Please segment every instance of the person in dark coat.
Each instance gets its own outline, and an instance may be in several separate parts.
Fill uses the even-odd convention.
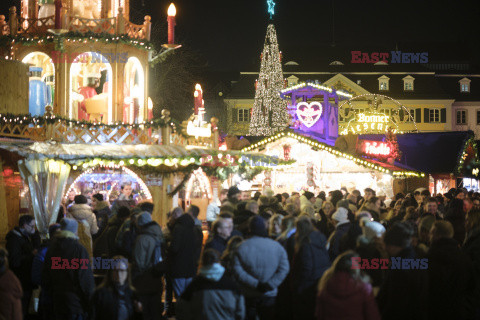
[[[172,279],[172,283],[175,295],[179,298],[186,288],[191,282],[196,273],[196,268],[203,240],[203,234],[199,233],[195,225],[193,217],[187,213],[186,213],[176,219],[172,234],[171,241],[168,251],[168,271],[170,274]]]
[[[22,306],[22,302],[21,300],[23,293],[21,284],[19,280],[15,275],[8,267],[8,254],[6,250],[0,247],[0,319],[11,320],[23,320]]]
[[[98,232],[92,236],[93,241],[100,236],[106,228],[108,224],[108,221],[112,214],[107,201],[104,201],[103,194],[97,193],[92,196],[92,206],[93,212],[96,217],[98,228]]]
[[[348,210],[340,206],[332,216],[332,220],[334,221],[335,225],[335,231],[331,235],[328,242],[329,246],[328,251],[330,256],[330,260],[333,261],[340,253],[340,242],[343,236],[347,233],[349,229],[351,224],[348,218]]]
[[[22,309],[25,316],[28,310],[29,305],[34,287],[31,278],[31,273],[34,256],[36,255],[40,246],[40,237],[35,228],[35,220],[33,216],[27,215],[22,215],[19,219],[19,225],[9,232],[6,236],[6,248],[9,254],[9,265],[10,269],[17,277],[21,282],[23,291],[22,304]]]
[[[430,232],[430,239],[431,245],[427,255],[428,261],[429,289],[429,300],[428,307],[429,319],[471,319],[473,312],[473,306],[469,305],[469,297],[472,295],[474,287],[473,274],[473,266],[468,256],[460,250],[458,242],[453,238],[454,232],[453,227],[449,221],[436,221],[433,225]]]
[[[454,231],[454,238],[457,242],[462,243],[465,239],[465,217],[464,204],[463,200],[455,198],[450,201],[449,206],[446,212],[445,216],[445,220],[449,221],[453,225]]]
[[[213,249],[206,249],[203,254],[200,268],[198,274],[184,292],[179,300],[176,319],[181,320],[205,319],[226,320],[243,320],[245,317],[245,301],[240,289],[233,279],[225,273],[225,269],[219,262],[218,252]]]
[[[233,225],[226,223],[223,218],[219,218],[212,224],[212,228],[213,236],[205,245],[205,249],[213,249],[217,251],[221,256],[226,249],[227,243],[232,233]]]
[[[399,269],[388,269],[385,280],[378,293],[377,300],[381,315],[383,320],[402,319],[422,320],[427,318],[428,292],[428,275],[425,269]],[[414,231],[407,222],[399,222],[395,224],[385,233],[384,240],[388,254],[391,258],[400,259],[417,259],[414,249],[411,245],[411,241]],[[421,262],[417,267],[420,268]]]
[[[296,222],[295,249],[291,274],[291,286],[293,293],[293,313],[294,319],[313,319],[315,308],[315,300],[317,289],[317,285],[324,272],[330,267],[330,262],[328,252],[326,248],[327,241],[324,235],[315,229],[309,216],[300,216]]]
[[[108,270],[103,281],[95,291],[91,300],[92,310],[92,315],[91,320],[117,319],[128,320],[141,319],[140,313],[142,306],[137,298],[135,289],[131,286],[128,264],[128,260],[122,256],[114,256],[113,258],[116,263],[114,268]]]
[[[42,275],[45,259],[46,253],[52,242],[55,236],[56,232],[60,230],[60,224],[56,223],[57,224],[50,225],[48,232],[49,238],[43,242],[34,258],[32,266],[32,283],[37,286],[41,286],[42,279]],[[47,291],[42,289],[39,296],[38,309],[38,313],[42,319],[48,320],[53,317],[53,304],[52,297],[48,295]]]
[[[252,200],[246,202],[245,209],[236,211],[233,220],[235,227],[244,235],[248,233],[248,220],[252,217],[258,214],[259,210],[259,206],[257,202]]]
[[[480,319],[480,307],[478,303],[480,300],[480,210],[477,209],[469,211],[466,217],[466,222],[465,226],[466,232],[466,236],[465,241],[463,245],[463,250],[469,257],[472,262],[473,266],[475,279],[475,286],[473,294],[471,296],[471,300],[473,304],[476,308],[475,313],[475,319]]]
[[[315,319],[320,320],[333,320],[337,319],[360,320],[380,320],[380,316],[378,308],[375,302],[372,288],[368,281],[368,277],[363,276],[360,269],[352,267],[352,260],[360,257],[352,251],[346,251],[338,256],[331,267],[323,274],[318,287],[318,293],[316,302]]]
[[[157,245],[162,242],[162,234],[160,226],[152,220],[150,212],[143,212],[136,220],[137,229],[139,232],[136,238],[133,253],[133,281],[143,307],[144,319],[159,319],[163,311],[161,300],[163,289],[161,274],[155,270],[154,252]]]
[[[88,318],[89,302],[94,290],[94,283],[93,272],[89,265],[89,256],[87,250],[80,244],[77,236],[78,224],[74,219],[65,218],[61,220],[61,230],[57,233],[53,242],[47,251],[42,274],[42,288],[46,290],[53,299],[54,319],[81,320]]]
[[[98,237],[94,243],[94,254],[96,257],[104,255],[111,257],[120,253],[122,249],[117,247],[116,242],[116,237],[118,232],[123,224],[130,216],[130,208],[123,206],[118,209],[117,214],[112,216],[108,221],[108,225],[102,234]]]

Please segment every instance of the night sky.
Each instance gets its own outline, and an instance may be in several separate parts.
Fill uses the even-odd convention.
[[[314,50],[321,56],[321,48],[332,44],[333,37],[332,26],[332,2],[335,1],[335,43],[337,48],[344,48],[349,51],[368,46],[372,51],[376,48],[394,50],[398,43],[415,43],[417,50],[427,51],[432,43],[443,45],[445,54],[450,60],[479,57],[480,6],[473,1],[431,1],[421,0],[387,1],[371,0],[367,1],[335,0],[276,0],[274,22],[276,26],[280,48],[287,60],[290,53],[295,54],[302,50]],[[205,58],[212,70],[238,71],[259,69],[259,56],[263,45],[268,19],[266,0],[176,0],[177,14],[177,24],[176,31],[177,41]],[[166,42],[166,11],[171,1],[155,0],[130,0],[132,20],[140,24],[145,14],[151,15],[158,34],[163,35],[163,39],[154,39],[159,43]],[[13,0],[1,0],[0,12],[8,16],[8,7],[18,2]]]

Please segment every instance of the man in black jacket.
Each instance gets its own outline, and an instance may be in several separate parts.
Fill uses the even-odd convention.
[[[203,238],[203,234],[195,225],[194,219],[190,214],[186,213],[176,219],[172,234],[172,239],[168,251],[168,265],[170,274],[172,278],[173,289],[178,299],[190,283],[195,275],[197,270],[197,265],[200,255]]]
[[[10,268],[18,278],[20,280],[24,294],[22,298],[22,306],[23,314],[26,315],[34,286],[31,279],[31,273],[34,256],[35,256],[40,245],[40,238],[38,234],[35,230],[35,220],[33,216],[28,215],[24,215],[19,218],[19,225],[9,232],[6,237],[6,248],[9,254],[9,264]]]
[[[65,218],[60,222],[61,230],[57,234],[52,244],[46,253],[44,269],[42,275],[42,285],[43,289],[48,291],[50,295],[53,299],[55,319],[72,319],[79,320],[88,319],[88,310],[89,302],[94,290],[94,282],[93,273],[89,261],[89,256],[87,250],[80,244],[76,235],[78,228],[78,223],[73,219]]]

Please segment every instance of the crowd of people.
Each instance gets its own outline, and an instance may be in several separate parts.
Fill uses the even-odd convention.
[[[208,206],[206,217],[208,228],[199,219],[200,208],[193,205],[184,210],[178,206],[168,213],[168,220],[164,227],[152,220],[153,203],[145,202],[132,206],[116,203],[110,208],[98,194],[90,207],[85,196],[77,195],[57,224],[50,225],[48,238],[41,242],[33,217],[26,215],[20,217],[18,226],[7,234],[6,249],[0,249],[0,319],[20,319],[29,316],[34,291],[41,287],[36,317],[40,319],[163,319],[171,317],[178,319],[394,319],[480,319],[480,194],[461,189],[452,189],[446,194],[433,196],[425,189],[406,194],[399,193],[389,200],[368,188],[362,191],[342,189],[316,195],[310,192],[275,194],[270,190],[250,196],[234,186],[220,192],[219,199]],[[102,259],[101,267],[93,267],[93,260]],[[90,262],[85,268],[81,261]]]

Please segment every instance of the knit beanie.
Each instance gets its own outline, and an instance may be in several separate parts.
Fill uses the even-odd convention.
[[[74,199],[75,204],[87,204],[88,202],[87,198],[83,195],[76,195]]]
[[[262,217],[258,216],[254,216],[250,218],[249,225],[249,230],[252,235],[261,236],[261,237],[265,237],[268,235],[267,232],[265,220]]]
[[[76,234],[78,229],[78,224],[76,220],[75,219],[67,218],[63,218],[60,222],[60,227],[62,231],[68,231],[73,233]]]
[[[386,230],[384,226],[380,223],[375,221],[371,221],[364,224],[363,229],[363,234],[368,240],[372,240],[375,236],[376,237],[380,238]]]
[[[138,216],[137,221],[137,225],[140,227],[147,224],[148,223],[152,221],[152,218],[150,213],[148,212],[143,212]]]

